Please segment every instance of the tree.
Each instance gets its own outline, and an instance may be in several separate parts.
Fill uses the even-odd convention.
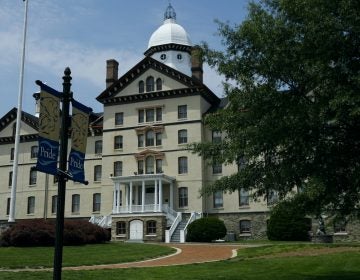
[[[308,199],[311,211],[319,215],[321,211],[335,211],[344,215],[353,213],[359,204],[360,194],[360,50],[360,2],[355,0],[263,0],[258,3],[250,3],[248,18],[238,26],[219,22],[219,31],[225,51],[211,50],[207,44],[203,43],[204,59],[228,80],[225,84],[225,93],[229,100],[228,106],[206,117],[205,122],[210,129],[225,132],[225,137],[221,143],[197,143],[192,145],[193,151],[214,162],[229,164],[238,163],[239,168],[237,173],[230,176],[225,176],[203,190],[204,193],[211,193],[216,190],[233,191],[241,187],[254,191],[254,196],[261,197],[275,190],[283,197],[298,187]]]

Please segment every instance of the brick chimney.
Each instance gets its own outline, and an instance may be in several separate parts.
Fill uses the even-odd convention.
[[[106,61],[107,65],[106,70],[106,89],[116,81],[118,80],[118,67],[119,63],[114,59],[111,59]]]
[[[198,80],[202,83],[203,83],[203,65],[202,50],[200,46],[194,46],[191,51],[191,67],[192,77],[197,79]]]

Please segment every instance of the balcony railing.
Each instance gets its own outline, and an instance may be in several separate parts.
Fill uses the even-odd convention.
[[[159,204],[147,204],[143,205],[132,205],[131,207],[129,206],[121,206],[114,210],[113,213],[114,214],[134,213],[146,213],[163,212],[167,213],[169,210],[170,209],[167,204],[164,204],[163,203],[161,211],[159,208]]]

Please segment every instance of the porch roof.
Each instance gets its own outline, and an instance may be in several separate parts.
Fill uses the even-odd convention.
[[[171,183],[175,182],[176,179],[167,175],[163,174],[140,174],[138,175],[122,176],[110,177],[110,179],[112,179],[114,183],[123,183],[138,182],[152,180],[160,180],[164,181],[168,183]]]

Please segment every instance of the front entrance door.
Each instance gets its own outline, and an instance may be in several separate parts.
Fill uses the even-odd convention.
[[[143,222],[140,220],[134,220],[130,222],[130,240],[143,240]]]

